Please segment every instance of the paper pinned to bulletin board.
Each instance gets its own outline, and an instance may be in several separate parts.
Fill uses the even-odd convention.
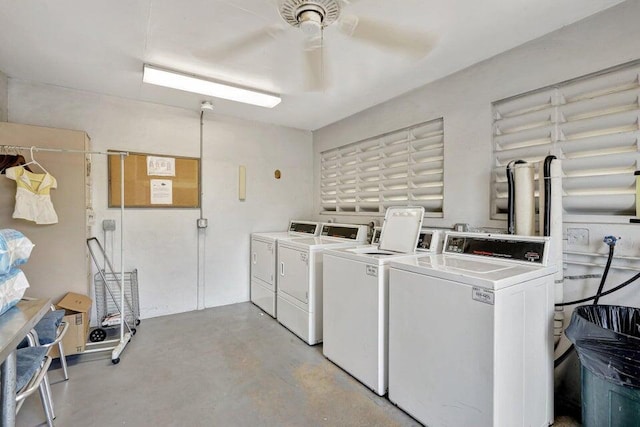
[[[129,153],[129,156],[125,157],[125,177],[124,181],[125,191],[125,207],[156,208],[200,208],[200,185],[199,178],[200,158],[161,155],[141,153]],[[120,207],[120,156],[109,156],[109,184],[109,207]]]
[[[173,203],[172,181],[165,179],[151,179],[150,184],[151,184],[150,191],[150,203],[153,205],[161,205],[163,204],[170,205],[174,204]]]
[[[175,176],[175,157],[162,157],[147,155],[147,175],[152,176]]]

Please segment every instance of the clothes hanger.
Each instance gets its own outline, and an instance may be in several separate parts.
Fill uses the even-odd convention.
[[[35,147],[31,145],[30,152],[30,161],[21,166],[25,167],[29,165],[35,165],[41,168],[45,173],[46,174],[48,174],[48,171],[35,159],[34,155],[34,151]]]
[[[26,164],[26,160],[23,155],[21,155],[19,148],[14,146],[0,145],[0,174],[5,174],[6,169],[16,166],[20,166],[29,172],[33,172]]]

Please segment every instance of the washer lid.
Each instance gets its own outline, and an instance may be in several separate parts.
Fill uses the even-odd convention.
[[[381,234],[380,239],[379,249],[385,251],[391,251],[401,253],[414,253],[421,228],[424,214],[425,211],[423,207],[389,207],[386,212]]]

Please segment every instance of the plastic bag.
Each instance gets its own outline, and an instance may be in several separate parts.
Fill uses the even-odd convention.
[[[28,281],[24,273],[19,268],[13,268],[6,274],[0,275],[0,315],[2,314],[17,304],[24,294],[29,285]]]
[[[16,230],[10,229],[2,229],[0,232],[0,274],[8,274],[11,269],[27,263],[34,245],[25,235]]]
[[[590,305],[578,307],[574,310],[570,325],[564,333],[574,344],[582,365],[596,376],[621,386],[640,388],[640,308],[608,305]]]

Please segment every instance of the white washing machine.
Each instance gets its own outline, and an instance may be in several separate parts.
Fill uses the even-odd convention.
[[[421,230],[424,208],[390,208],[386,211],[379,247],[330,249],[325,252],[323,268],[323,352],[325,356],[381,396],[387,393],[388,373],[388,278],[389,262],[393,260],[426,256],[438,246],[440,231]]]
[[[350,247],[366,244],[367,234],[367,226],[363,225],[335,224],[323,224],[320,237],[310,238],[301,238],[280,242],[277,247],[278,270],[277,313],[277,320],[311,346],[322,341],[322,323],[323,313],[322,309],[323,273],[322,263],[324,250],[329,248]]]
[[[276,245],[278,240],[285,240],[307,236],[317,236],[320,232],[321,224],[316,222],[292,220],[289,225],[288,231],[284,232],[264,232],[252,233],[251,238],[251,251],[250,268],[251,272],[250,291],[250,298],[252,302],[273,317],[276,317],[276,291],[277,287],[276,278]]]
[[[389,293],[389,399],[422,423],[431,426],[497,426],[502,427],[525,426],[549,426],[553,421],[553,296],[555,267],[546,266],[549,238],[447,232],[443,254],[425,258],[398,260],[391,263]]]

